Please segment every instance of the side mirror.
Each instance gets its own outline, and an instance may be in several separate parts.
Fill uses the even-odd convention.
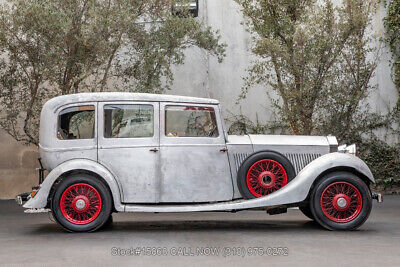
[[[173,7],[172,8],[172,13],[174,16],[183,17],[188,16],[186,15],[190,14],[194,17],[198,17],[199,9],[199,0],[191,0],[186,4],[177,4]]]
[[[198,17],[199,9],[199,0],[192,0],[190,4],[189,12],[195,17]]]

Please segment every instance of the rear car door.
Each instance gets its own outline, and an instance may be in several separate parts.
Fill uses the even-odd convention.
[[[159,169],[158,158],[159,154],[155,153],[159,148],[159,102],[105,102],[99,104],[99,120],[98,161],[112,172],[119,184],[122,194],[122,202],[127,203],[154,203],[158,201],[159,189],[159,177],[158,173]]]

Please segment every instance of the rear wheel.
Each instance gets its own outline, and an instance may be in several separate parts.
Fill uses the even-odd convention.
[[[311,196],[310,208],[313,216],[318,223],[327,229],[332,230],[351,230],[356,229],[362,225],[368,218],[372,208],[372,200],[370,191],[366,183],[354,174],[347,172],[335,172],[327,175],[320,180],[313,189]]]
[[[263,151],[249,156],[242,164],[238,172],[238,188],[244,198],[256,198],[268,195],[278,190],[283,187],[294,178],[295,174],[294,168],[288,159],[282,155],[278,153],[270,151]]]
[[[65,229],[74,232],[80,232],[95,231],[104,225],[110,216],[112,208],[112,201],[110,193],[107,187],[97,178],[86,174],[75,174],[63,179],[58,185],[51,202],[51,207],[55,220]]]

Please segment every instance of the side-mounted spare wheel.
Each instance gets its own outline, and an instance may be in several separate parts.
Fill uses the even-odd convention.
[[[290,161],[284,155],[271,151],[262,151],[251,155],[244,161],[238,171],[237,181],[239,190],[243,197],[249,199],[265,196],[276,191],[284,186],[295,177],[295,171]]]
[[[112,200],[111,195],[106,185],[96,177],[86,174],[74,174],[64,178],[59,184],[58,184],[51,201],[51,209],[54,217],[59,224],[66,230],[74,232],[87,232],[94,231],[101,228],[110,218],[112,210]]]
[[[318,181],[311,192],[310,203],[310,208],[314,219],[321,225],[327,229],[332,230],[354,230],[361,226],[368,218],[372,207],[372,200],[371,193],[367,184],[353,173],[342,171],[327,174]]]

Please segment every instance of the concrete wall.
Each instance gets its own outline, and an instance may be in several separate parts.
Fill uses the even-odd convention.
[[[211,26],[214,30],[219,30],[222,37],[222,41],[228,44],[226,52],[226,57],[222,64],[218,63],[216,58],[208,56],[199,49],[195,48],[188,50],[186,54],[187,55],[186,64],[175,68],[175,83],[170,93],[184,95],[215,98],[221,101],[224,110],[225,116],[229,116],[229,113],[239,113],[241,108],[243,113],[253,119],[258,115],[260,119],[267,120],[271,117],[272,111],[264,88],[260,87],[253,88],[246,99],[237,104],[237,99],[240,94],[246,69],[250,66],[252,58],[249,50],[250,46],[250,36],[241,23],[243,20],[239,7],[233,0],[199,0],[200,8],[199,19],[203,20],[205,24]]]
[[[257,87],[253,88],[246,99],[237,104],[236,101],[240,93],[243,83],[242,79],[251,62],[251,55],[248,50],[250,46],[250,37],[241,24],[243,20],[238,5],[232,0],[200,0],[200,19],[210,26],[219,30],[223,41],[228,44],[227,56],[223,63],[219,64],[215,58],[209,57],[199,49],[194,48],[187,51],[186,64],[174,68],[175,78],[175,83],[172,90],[168,93],[172,94],[215,98],[220,100],[226,117],[231,113],[237,114],[241,112],[254,120],[257,114],[260,121],[268,121],[273,115],[270,103],[266,94],[267,88]],[[37,154],[36,149],[32,147],[26,147],[17,143],[0,131],[0,144],[2,148],[0,155],[0,199],[9,199],[20,193],[28,191],[33,186],[37,184],[37,172],[35,171]],[[374,110],[385,114],[394,104],[397,97],[397,92],[390,77],[390,69],[389,65],[390,55],[387,48],[383,48],[380,63],[372,82],[378,85],[378,90],[372,94],[368,102]],[[378,10],[374,18],[371,34],[382,35],[383,28],[381,20],[385,15],[385,11],[382,5]]]
[[[36,169],[38,153],[36,147],[28,147],[18,143],[6,134],[4,132],[0,132],[0,148],[1,146],[0,155],[0,199],[13,199],[17,194],[30,191],[32,186],[38,185],[38,177]]]

